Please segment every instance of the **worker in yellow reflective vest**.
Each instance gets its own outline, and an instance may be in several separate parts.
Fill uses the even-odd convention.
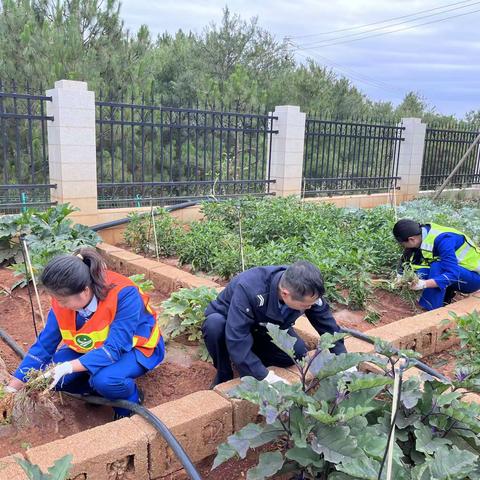
[[[46,378],[50,380],[50,387],[75,393],[99,395],[112,400],[122,399],[141,404],[144,396],[135,383],[135,379],[158,365],[164,358],[164,343],[158,324],[156,314],[149,304],[149,298],[129,278],[108,270],[101,256],[93,248],[82,248],[73,255],[63,255],[56,257],[47,264],[41,276],[41,281],[52,297],[52,306],[44,328],[16,371],[7,389],[12,394],[23,386],[27,372],[31,369],[44,369]],[[131,415],[130,410],[115,408],[114,419]]]
[[[401,219],[393,226],[393,235],[405,250],[402,260],[403,264],[407,263],[411,265],[418,276],[418,280],[410,286],[414,290],[423,290],[419,303],[425,309],[432,310],[443,306],[451,302],[456,292],[471,293],[480,289],[480,249],[468,236],[453,228],[446,227],[432,223],[423,225],[410,219]]]

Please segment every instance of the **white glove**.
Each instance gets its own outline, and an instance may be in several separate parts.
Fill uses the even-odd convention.
[[[282,382],[288,385],[291,383],[287,381],[287,380],[277,375],[272,371],[269,371],[269,372],[265,378],[263,380],[267,381],[270,385],[271,385],[278,382]]]
[[[419,280],[410,286],[410,289],[415,291],[422,290],[426,288],[426,281],[421,279],[419,279]]]
[[[358,372],[358,370],[356,366],[354,366],[344,371],[346,372],[343,373],[353,373]]]
[[[71,362],[65,362],[56,365],[56,366],[50,369],[43,374],[43,377],[47,379],[52,379],[48,389],[53,389],[58,383],[65,375],[73,373],[73,367]]]
[[[18,390],[14,387],[8,385],[4,387],[4,391],[7,393],[13,393],[13,394],[17,393]]]

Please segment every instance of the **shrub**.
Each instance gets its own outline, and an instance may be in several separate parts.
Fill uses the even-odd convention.
[[[124,238],[127,244],[137,253],[142,253],[146,255],[156,255],[155,238],[156,236],[159,256],[164,257],[171,256],[176,254],[178,245],[183,235],[183,229],[173,216],[163,208],[157,208],[154,213],[154,227],[151,215],[139,214],[135,212],[129,214],[130,221],[124,233]]]
[[[192,222],[190,230],[182,237],[179,243],[178,250],[179,260],[181,264],[191,264],[194,271],[212,272],[214,264],[214,255],[218,247],[220,240],[230,233],[226,227],[221,223],[217,222]]]

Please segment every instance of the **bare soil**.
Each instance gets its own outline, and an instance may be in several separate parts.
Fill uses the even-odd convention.
[[[426,357],[422,358],[422,361],[432,368],[438,371],[450,379],[454,379],[454,372],[456,367],[457,359],[454,351],[443,351],[445,352],[436,353]]]
[[[0,456],[5,456],[38,445],[42,444],[112,421],[112,411],[110,407],[92,406],[64,395],[55,394],[53,400],[62,418],[57,421],[38,412],[38,418],[32,419],[33,423],[31,427],[19,429],[12,425],[0,425]],[[177,399],[196,391],[208,389],[215,374],[215,369],[211,364],[198,360],[196,347],[176,344],[172,341],[169,345],[165,361],[155,369],[139,379],[138,384],[145,394],[145,407],[153,407]],[[10,286],[15,282],[12,272],[5,268],[0,268],[0,312],[0,327],[5,331],[26,351],[34,341],[35,335],[28,292],[26,288],[10,291]],[[0,340],[0,355],[5,362],[8,371],[11,375],[18,365],[20,360],[7,344]],[[41,307],[46,317],[50,305],[50,297],[40,288]],[[42,324],[35,301],[37,331],[41,332]],[[157,304],[166,298],[155,293],[152,297],[152,304]]]

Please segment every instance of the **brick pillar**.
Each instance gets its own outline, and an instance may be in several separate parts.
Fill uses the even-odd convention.
[[[96,160],[95,113],[95,99],[94,92],[87,90],[87,83],[78,81],[61,80],[54,83],[56,88],[46,91],[47,95],[52,97],[52,102],[47,102],[47,114],[54,117],[54,122],[48,122],[48,146],[50,183],[57,184],[57,188],[52,190],[52,200],[61,203],[69,203],[81,210],[72,215],[76,222],[92,225],[97,222],[97,183]]]
[[[401,134],[405,140],[401,142],[399,160],[398,176],[402,177],[398,182],[399,189],[398,196],[401,201],[409,200],[415,198],[418,194],[420,190],[420,182],[425,143],[426,125],[418,118],[403,118],[402,124],[405,128]]]
[[[306,115],[300,111],[299,106],[277,106],[273,114],[279,119],[273,121],[273,130],[278,130],[279,133],[272,136],[272,153],[270,171],[270,178],[276,180],[276,183],[272,184],[270,190],[278,196],[301,195],[302,191],[303,164],[304,148],[305,124]]]

